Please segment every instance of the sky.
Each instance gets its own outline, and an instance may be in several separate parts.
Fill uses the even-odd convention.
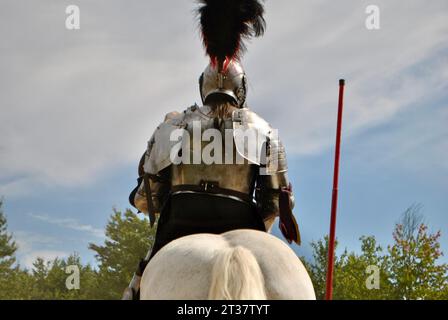
[[[197,84],[199,75],[208,63],[202,48],[195,15],[196,1],[105,0],[35,1],[3,0],[0,5],[0,191],[10,230],[19,244],[18,257],[21,265],[31,267],[36,256],[50,259],[78,252],[85,262],[96,263],[87,243],[104,241],[104,228],[113,209],[123,210],[129,207],[128,195],[135,185],[137,164],[153,131],[169,111],[181,111],[200,100]],[[424,217],[431,231],[442,230],[441,247],[448,254],[448,4],[445,0],[371,1],[356,0],[330,1],[267,0],[266,5],[267,32],[264,37],[251,41],[242,62],[249,78],[248,105],[278,129],[287,149],[290,174],[296,197],[296,213],[305,245],[293,248],[301,255],[310,256],[309,242],[322,238],[329,230],[338,81],[341,77],[347,80],[344,119],[337,234],[341,249],[359,250],[359,236],[373,234],[384,247],[392,242],[392,230],[404,210],[413,204],[421,204]],[[66,30],[66,7],[73,4],[80,7],[80,30]],[[365,25],[367,6],[373,4],[380,8],[380,30],[368,30]]]

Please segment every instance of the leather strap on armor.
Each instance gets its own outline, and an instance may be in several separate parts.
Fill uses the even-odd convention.
[[[219,187],[219,183],[212,181],[201,181],[200,185],[191,185],[187,184],[172,186],[171,191],[172,193],[183,192],[193,192],[208,193],[216,195],[222,195],[235,198],[238,200],[249,203],[252,203],[252,197],[247,194],[232,190]]]
[[[146,172],[143,176],[144,187],[145,191],[147,204],[148,214],[150,220],[150,224],[151,228],[154,226],[156,219],[154,208],[152,200],[152,197],[150,185],[150,175]]]
[[[282,187],[280,192],[279,201],[279,211],[280,216],[279,227],[282,233],[286,239],[289,243],[296,242],[299,246],[301,243],[301,239],[299,230],[298,225],[293,214],[291,206],[291,201],[292,187],[290,183],[288,187]]]

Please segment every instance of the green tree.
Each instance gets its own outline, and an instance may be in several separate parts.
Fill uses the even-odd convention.
[[[43,299],[41,300],[49,299],[48,291],[48,282],[46,281],[49,271],[51,262],[46,262],[43,258],[39,257],[33,262],[32,274],[33,278],[33,290],[31,294],[33,299]]]
[[[17,300],[29,300],[33,298],[35,290],[34,281],[33,275],[25,269],[21,269],[18,265],[11,274],[11,282],[9,287],[8,292],[5,292],[6,296],[4,299]]]
[[[15,254],[17,250],[17,244],[13,241],[13,237],[7,230],[7,219],[2,210],[3,202],[0,198],[0,299],[8,299],[9,292],[12,290],[13,280],[13,276],[16,268],[13,267],[16,261]]]
[[[4,272],[11,269],[13,265],[16,261],[15,254],[17,250],[17,245],[13,240],[13,236],[7,232],[7,220],[2,208],[3,206],[3,202],[0,198],[0,272]]]
[[[89,248],[97,253],[95,256],[99,264],[97,284],[98,291],[94,298],[103,299],[120,299],[125,288],[129,283],[133,274],[136,270],[139,262],[146,254],[154,241],[155,235],[155,228],[151,229],[147,219],[140,219],[138,215],[127,209],[124,213],[115,210],[111,217],[106,228],[106,234],[107,238],[102,245],[90,244]]]
[[[88,263],[85,267],[81,262],[79,255],[75,253],[71,255],[66,259],[56,258],[51,261],[45,261],[41,258],[37,258],[33,264],[32,277],[32,289],[28,295],[28,299],[39,300],[67,300],[90,299],[95,298],[96,284],[96,273]],[[68,288],[66,283],[68,278],[76,273],[79,277],[79,288]],[[75,272],[71,270],[72,267],[77,268]]]
[[[382,254],[382,248],[378,246],[374,237],[361,237],[361,253],[357,254],[353,252],[348,252],[346,248],[340,255],[335,254],[335,260],[333,286],[333,299],[338,300],[348,299],[352,300],[357,299],[387,299],[389,289],[389,285],[386,265],[384,256]],[[313,262],[305,264],[311,276],[316,293],[317,299],[324,299],[326,287],[328,244],[328,237],[323,238],[325,239],[311,243],[313,251]],[[379,281],[380,289],[369,289],[366,284],[369,274],[367,272],[369,265],[378,268],[379,272]]]
[[[443,254],[440,248],[439,240],[441,235],[440,231],[433,234],[428,232],[428,227],[424,224],[420,211],[421,207],[414,205],[407,209],[403,215],[400,223],[396,225],[393,235],[394,239],[394,244],[388,248],[390,257],[388,262],[393,288],[393,294],[392,298],[409,300],[420,299],[441,299],[447,290],[448,284],[448,264],[438,264],[438,260]]]
[[[442,256],[439,239],[441,235],[440,231],[433,234],[429,233],[427,227],[423,222],[423,217],[420,213],[421,206],[413,205],[403,215],[399,224],[397,224],[393,233],[394,244],[384,253],[373,236],[360,238],[361,244],[361,250],[359,254],[345,250],[340,255],[336,255],[335,260],[333,298],[338,299],[448,299],[448,264],[438,264],[438,259]],[[327,266],[328,238],[312,243],[313,253],[313,262],[304,263],[309,272],[316,290],[317,299],[324,299]],[[366,281],[369,276],[366,272],[369,266],[379,271],[379,289],[368,288]]]
[[[347,253],[341,258],[340,267],[336,272],[340,272],[336,279],[334,299],[347,299],[354,300],[358,299],[367,300],[376,300],[387,299],[390,293],[389,276],[387,272],[386,259],[382,252],[382,247],[378,245],[374,236],[364,236],[360,238],[361,244],[361,253],[359,254],[353,252]]]
[[[313,283],[316,294],[316,299],[322,300],[325,298],[326,284],[327,267],[328,255],[328,236],[323,237],[325,238],[311,243],[311,245],[313,252],[313,262],[304,262],[305,266],[309,273]],[[342,270],[342,263],[347,254],[346,249],[340,257],[335,253],[334,276],[334,283],[337,283],[340,274],[339,270]],[[338,243],[336,240],[335,247],[335,252],[338,246]],[[306,261],[304,258],[302,261]],[[334,294],[336,291],[334,289]]]

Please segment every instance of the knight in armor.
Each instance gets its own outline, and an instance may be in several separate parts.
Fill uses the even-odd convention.
[[[141,212],[148,214],[153,227],[158,215],[156,237],[153,247],[140,265],[124,295],[124,299],[138,298],[140,279],[149,260],[167,243],[184,236],[200,233],[211,233],[218,234],[237,229],[252,229],[269,232],[278,216],[280,229],[288,242],[300,243],[300,234],[292,211],[294,200],[288,177],[285,149],[272,127],[246,105],[246,98],[248,90],[246,75],[240,62],[241,56],[245,49],[243,39],[261,36],[265,31],[264,6],[257,0],[202,0],[198,10],[204,46],[211,61],[200,77],[199,84],[202,106],[194,105],[181,112],[169,113],[155,131],[139,164],[138,171],[138,184],[130,196],[130,203]],[[197,157],[195,147],[199,145],[201,149],[208,144],[195,135],[199,129],[200,137],[208,130],[221,133],[223,150],[220,161],[211,162]],[[256,141],[246,141],[236,133],[252,129],[257,135]],[[179,141],[173,140],[173,133],[177,130],[183,130],[182,144],[178,149]],[[250,143],[258,144],[255,155],[247,150]],[[231,149],[223,147],[229,142],[224,139],[231,139]]]

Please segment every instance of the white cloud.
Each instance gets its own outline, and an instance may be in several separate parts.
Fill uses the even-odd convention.
[[[58,236],[51,236],[48,230],[45,234],[20,230],[13,233],[16,242],[18,246],[17,256],[20,264],[28,269],[32,269],[34,263],[38,257],[42,258],[46,261],[53,261],[56,257],[61,258],[66,258],[71,254],[67,251],[65,251],[66,245],[65,240],[72,242],[75,240],[71,239],[62,240],[60,232]],[[31,213],[27,215],[35,220],[67,230],[72,230],[80,232],[84,235],[81,239],[87,240],[92,237],[99,239],[105,239],[104,230],[99,229],[87,224],[79,223],[76,219],[68,218],[57,218],[46,215],[36,214]],[[79,244],[79,238],[75,242]],[[63,229],[62,234],[65,232]]]
[[[92,236],[100,238],[105,238],[104,230],[94,227],[90,225],[84,224],[79,223],[76,219],[70,218],[60,218],[50,217],[46,215],[42,215],[30,213],[29,216],[35,219],[51,224],[55,225],[59,227],[83,232]]]
[[[63,258],[70,256],[67,252],[55,249],[55,247],[61,242],[56,238],[51,236],[40,234],[34,232],[18,231],[14,233],[14,238],[18,246],[17,256],[21,266],[25,267],[29,270],[33,269],[33,264],[39,256],[46,261],[53,261],[56,257]]]
[[[0,192],[7,196],[16,196],[46,186],[78,186],[94,181],[117,166],[137,162],[156,124],[171,110],[182,110],[198,99],[197,78],[206,62],[203,55],[192,12],[193,4],[189,1],[177,0],[173,11],[171,2],[136,1],[125,7],[121,1],[81,2],[81,31],[71,32],[64,29],[65,2],[44,1],[22,4],[8,3],[0,13],[0,33],[4,43],[1,48],[0,101],[0,182]],[[351,0],[340,3],[318,0],[312,1],[266,1],[268,29],[265,38],[254,40],[244,61],[251,83],[249,103],[280,130],[290,154],[316,154],[333,144],[337,96],[337,80],[343,76],[348,79],[345,121],[345,138],[356,135],[372,127],[389,121],[416,101],[424,106],[427,98],[448,80],[447,64],[442,52],[448,50],[448,3],[443,0],[433,0],[430,5],[422,1],[409,0],[404,7],[401,3],[382,0],[375,1],[382,11],[382,30],[368,32],[364,26],[366,1]]]
[[[14,238],[18,246],[18,250],[23,253],[32,251],[35,246],[41,246],[43,245],[49,248],[53,246],[59,242],[56,238],[46,235],[23,231],[14,232]]]
[[[352,143],[346,150],[354,163],[362,165],[376,163],[372,170],[378,170],[389,168],[410,173],[415,177],[419,177],[423,181],[431,181],[431,185],[440,185],[442,190],[448,186],[444,172],[448,172],[448,164],[446,160],[448,156],[448,133],[446,125],[448,121],[448,101],[443,103],[436,103],[435,106],[427,107],[421,112],[415,106],[405,114],[401,113],[391,124],[371,134],[366,134]]]

